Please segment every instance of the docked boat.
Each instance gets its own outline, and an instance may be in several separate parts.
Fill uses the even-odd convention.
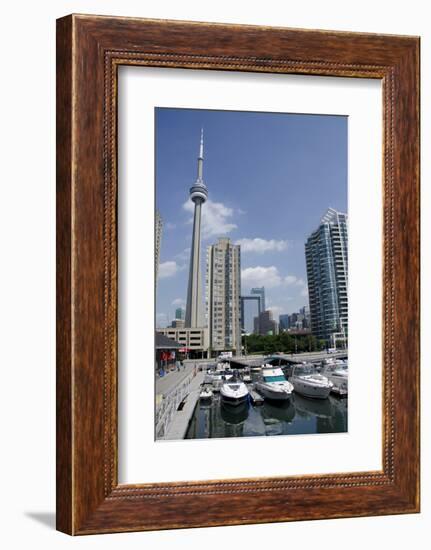
[[[279,367],[274,367],[270,365],[264,365],[261,370],[261,374],[255,384],[255,389],[263,396],[268,399],[280,401],[285,401],[290,399],[293,389],[293,385],[288,381],[287,381],[281,368]]]
[[[253,373],[260,373],[262,366],[263,365],[252,364],[250,367],[250,372]]]
[[[333,383],[332,392],[340,396],[346,396],[348,393],[348,363],[344,361],[335,360],[337,361],[325,361],[322,367],[321,374],[329,379]]]
[[[245,403],[248,399],[249,391],[246,385],[241,380],[234,378],[229,379],[231,380],[226,380],[222,385],[220,389],[220,394],[223,405],[224,404],[235,406]]]
[[[224,370],[220,368],[216,368],[215,370],[208,371],[203,382],[207,384],[212,384],[213,391],[220,392],[221,387],[225,381],[229,380],[233,377],[233,373],[229,370]]]
[[[297,360],[293,359],[287,355],[283,354],[275,354],[270,356],[266,357],[264,361],[266,365],[270,365],[274,367],[280,367],[283,371],[283,372],[287,379],[291,376],[293,365],[297,364]]]
[[[293,367],[292,374],[290,381],[294,388],[295,392],[306,397],[322,399],[326,399],[331,391],[333,384],[327,377],[317,372],[316,367],[309,364],[301,364]]]
[[[248,383],[249,383],[253,380],[252,379],[249,367],[243,370],[241,377],[243,382]]]
[[[199,396],[200,400],[208,400],[212,399],[213,395],[213,391],[208,387],[203,387],[201,391]]]

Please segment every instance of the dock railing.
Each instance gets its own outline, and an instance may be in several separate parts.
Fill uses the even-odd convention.
[[[177,386],[164,395],[158,405],[156,405],[155,417],[156,433],[156,439],[163,439],[163,438],[167,432],[174,415],[180,404],[189,393],[190,384],[196,375],[196,372],[191,372],[188,376],[183,379]]]

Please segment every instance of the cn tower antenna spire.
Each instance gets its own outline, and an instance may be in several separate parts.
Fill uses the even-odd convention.
[[[203,173],[204,147],[203,126],[201,129],[200,145],[198,161],[198,168],[197,181],[203,183]]]
[[[204,135],[203,126],[201,129],[200,147],[200,151],[199,158],[203,159],[204,158],[203,155],[204,139]]]

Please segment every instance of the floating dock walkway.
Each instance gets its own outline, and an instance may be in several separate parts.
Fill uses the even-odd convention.
[[[253,388],[249,387],[249,392],[252,404],[255,405],[262,405],[264,402],[264,398]]]

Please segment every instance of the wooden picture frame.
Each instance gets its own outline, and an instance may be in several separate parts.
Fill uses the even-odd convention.
[[[57,20],[57,529],[69,534],[83,534],[240,524],[419,512],[419,38],[415,37],[124,18],[72,15]],[[117,474],[117,243],[116,239],[117,157],[117,67],[127,65],[332,76],[381,79],[383,86],[383,195],[384,199],[383,332],[383,413],[382,470],[341,474],[134,485],[119,485]]]

